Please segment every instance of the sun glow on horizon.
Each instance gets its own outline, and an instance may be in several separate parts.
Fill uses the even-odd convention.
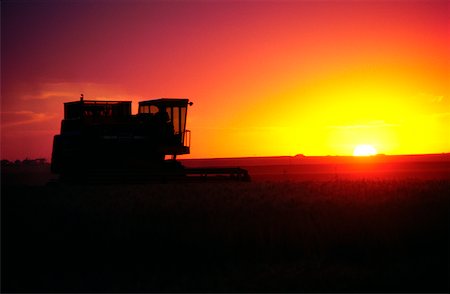
[[[377,154],[377,152],[375,148],[371,145],[365,144],[360,144],[355,147],[353,154],[353,156],[372,156]]]

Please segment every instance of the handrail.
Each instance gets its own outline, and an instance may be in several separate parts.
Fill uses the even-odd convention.
[[[184,147],[188,147],[189,149],[191,142],[191,131],[189,130],[185,130],[183,133],[183,145]]]

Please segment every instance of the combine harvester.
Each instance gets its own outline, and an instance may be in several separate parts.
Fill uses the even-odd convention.
[[[187,99],[164,98],[139,102],[138,114],[132,116],[131,109],[131,101],[104,101],[84,100],[82,95],[79,101],[64,103],[64,118],[61,123],[61,133],[54,136],[51,167],[52,172],[60,175],[60,180],[97,183],[106,182],[138,182],[176,180],[223,180],[250,181],[250,177],[246,169],[239,168],[186,168],[176,159],[177,155],[190,154],[190,131],[186,129],[187,108],[193,104]]]

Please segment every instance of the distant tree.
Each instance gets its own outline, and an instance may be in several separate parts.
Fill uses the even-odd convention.
[[[1,161],[1,165],[2,167],[11,165],[13,163],[9,161],[10,160],[4,159],[2,160]]]
[[[44,158],[42,158],[32,159],[27,158],[22,161],[22,165],[31,166],[35,166],[42,165],[46,163],[46,159]]]
[[[18,159],[14,161],[10,161],[6,159],[1,160],[1,166],[13,166],[11,165],[20,166],[36,166],[43,165],[47,164],[47,159],[45,158],[39,158],[33,159],[25,158],[24,160],[20,160]]]
[[[40,164],[45,164],[47,162],[45,158],[38,158],[34,160],[37,162],[35,163]]]

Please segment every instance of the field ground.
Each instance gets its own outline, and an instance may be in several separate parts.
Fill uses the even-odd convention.
[[[395,173],[383,177],[366,174],[362,177],[348,177],[336,172],[318,178],[313,172],[292,178],[286,177],[291,171],[279,174],[278,178],[268,176],[262,167],[252,183],[160,183],[136,185],[70,185],[61,183],[43,184],[49,179],[48,168],[19,170],[2,169],[1,201],[2,263],[1,292],[449,292],[449,211],[450,180],[447,173],[425,178],[421,172],[395,177]],[[359,170],[352,175],[362,175]]]

